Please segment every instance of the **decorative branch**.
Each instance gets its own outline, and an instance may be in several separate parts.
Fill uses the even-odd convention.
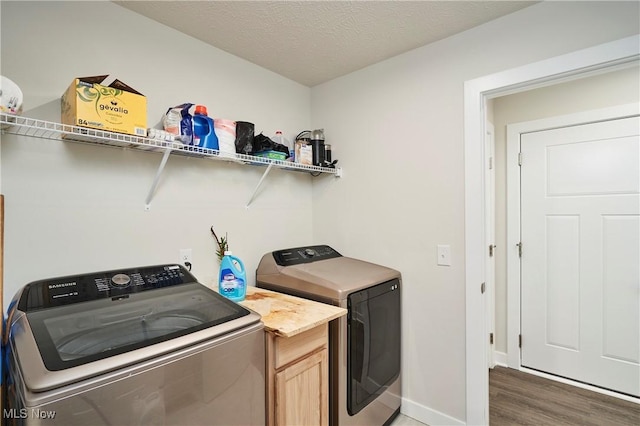
[[[219,261],[222,261],[225,251],[229,251],[228,242],[228,238],[226,232],[224,237],[218,238],[214,230],[213,226],[211,226],[210,230],[215,240],[217,245],[216,254],[218,257]]]

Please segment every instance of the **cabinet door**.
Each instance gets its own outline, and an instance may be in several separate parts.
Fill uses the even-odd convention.
[[[295,425],[316,426],[328,426],[328,363],[327,359],[328,353],[326,348],[278,372],[275,377],[276,399],[276,425],[281,426]]]

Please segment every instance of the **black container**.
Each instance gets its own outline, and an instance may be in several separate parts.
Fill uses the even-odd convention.
[[[323,140],[311,140],[313,159],[313,165],[320,166],[324,165],[325,157],[325,145]]]
[[[235,145],[237,153],[248,154],[253,151],[253,141],[255,128],[254,123],[241,121],[236,121],[236,134]]]

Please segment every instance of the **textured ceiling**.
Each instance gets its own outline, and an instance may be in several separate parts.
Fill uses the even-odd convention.
[[[537,1],[289,1],[115,1],[115,3],[239,57],[307,86],[316,85],[410,50],[447,37],[531,5]]]

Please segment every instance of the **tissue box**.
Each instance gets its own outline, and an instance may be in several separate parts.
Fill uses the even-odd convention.
[[[61,101],[61,122],[65,124],[95,129],[129,134],[142,137],[146,136],[147,122],[147,104],[146,97],[124,83],[108,75],[75,78],[63,95]]]

